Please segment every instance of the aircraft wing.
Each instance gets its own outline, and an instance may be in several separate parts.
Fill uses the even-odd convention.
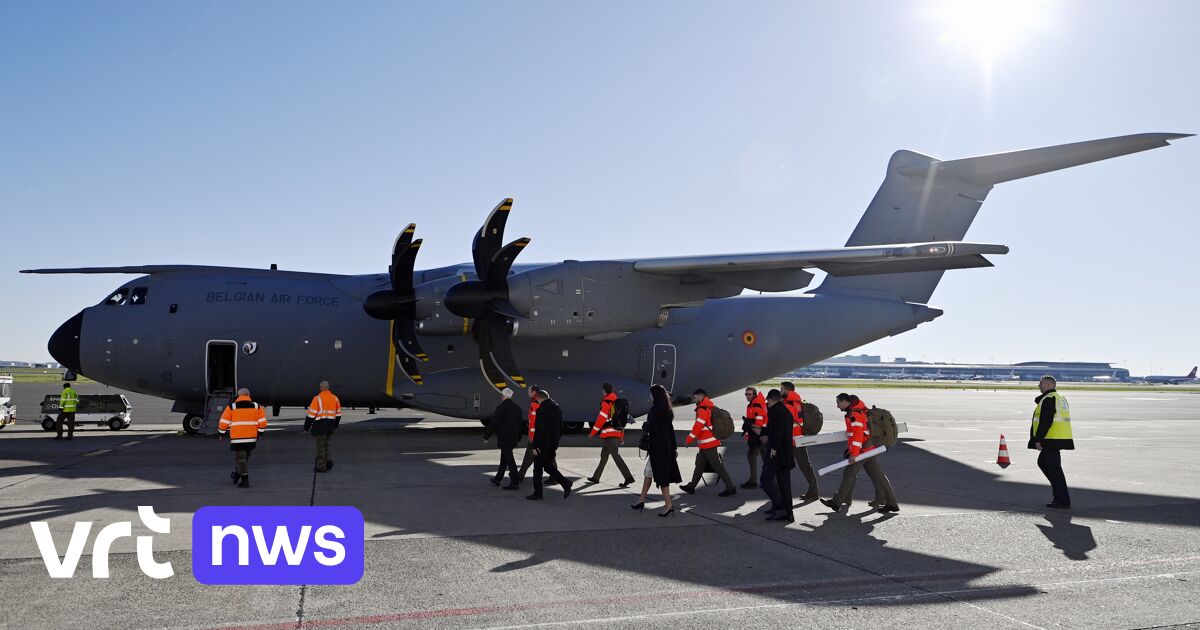
[[[934,242],[845,247],[833,249],[745,254],[726,254],[699,256],[643,259],[632,261],[634,270],[648,274],[689,276],[715,280],[754,290],[771,292],[800,289],[808,285],[814,275],[805,269],[819,269],[837,277],[984,267],[992,266],[984,254],[1006,254],[1010,249],[1002,245],[946,241]]]
[[[170,274],[223,274],[227,273],[264,275],[269,274],[277,277],[283,275],[294,275],[311,276],[315,275],[332,276],[338,274],[321,274],[306,272],[286,271],[274,269],[250,268],[198,265],[136,265],[130,266],[56,268],[28,269],[18,271],[24,274],[122,274],[145,275]]]
[[[166,273],[199,272],[206,272],[236,270],[234,268],[214,266],[190,265],[139,265],[135,266],[83,267],[69,268],[51,268],[20,270],[20,273],[35,274],[129,274],[148,275]]]

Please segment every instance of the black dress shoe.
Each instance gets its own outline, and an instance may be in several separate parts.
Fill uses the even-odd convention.
[[[590,483],[594,484],[598,484],[602,481],[598,478],[594,477],[590,477],[585,480],[589,482]]]
[[[810,502],[818,500],[820,498],[818,492],[812,492],[801,496],[800,499],[805,502]]]
[[[747,481],[741,484],[741,488],[746,489],[753,489],[758,487],[757,483],[753,481]]]
[[[626,479],[623,483],[619,484],[618,488],[619,487],[622,488],[626,488],[633,484],[635,480],[633,477]]]
[[[879,512],[884,513],[891,513],[900,511],[899,505],[885,505],[877,508]]]
[[[777,513],[775,510],[772,510],[767,512],[764,520],[769,521],[775,520]]]
[[[645,505],[644,501],[630,506],[631,508],[632,509],[636,511],[640,511],[644,510]]]
[[[1056,502],[1052,502],[1045,505],[1049,508],[1062,509],[1069,509],[1071,504],[1065,504]]]
[[[824,505],[835,512],[840,510],[840,505],[832,500],[819,499],[819,501]]]
[[[498,487],[501,485],[502,479],[492,478],[488,480],[494,485]]]
[[[326,467],[326,471],[328,471],[332,469],[334,465],[334,464],[333,460],[327,460]]]
[[[563,487],[564,495],[564,499],[570,496],[573,487],[572,483],[568,481]]]
[[[680,486],[680,489],[689,494],[695,494],[695,486],[686,484]]]
[[[736,488],[730,487],[718,494],[719,497],[727,497],[736,495],[738,492]]]
[[[794,517],[790,514],[786,514],[776,517],[775,520],[780,521],[787,523],[794,523],[795,521]]]
[[[537,494],[533,494],[526,497],[527,500],[543,500],[543,499],[542,495]]]

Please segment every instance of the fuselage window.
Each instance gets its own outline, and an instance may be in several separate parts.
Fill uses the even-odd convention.
[[[129,302],[132,305],[140,305],[145,304],[148,291],[148,287],[138,287],[134,288],[130,297]]]
[[[126,304],[129,292],[129,288],[121,288],[112,294],[105,300],[104,304],[110,306],[122,306]]]

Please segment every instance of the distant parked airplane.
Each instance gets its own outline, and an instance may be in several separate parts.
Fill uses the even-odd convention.
[[[1194,366],[1186,376],[1178,376],[1156,375],[1147,376],[1144,380],[1148,383],[1175,384],[1180,384],[1196,382],[1200,379],[1197,379],[1197,366]]]

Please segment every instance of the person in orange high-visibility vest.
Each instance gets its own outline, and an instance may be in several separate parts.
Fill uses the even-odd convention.
[[[329,381],[322,381],[319,385],[319,392],[312,400],[308,408],[304,427],[304,431],[314,436],[317,451],[315,471],[322,474],[333,468],[333,461],[329,455],[329,443],[332,435],[340,424],[341,414],[340,399],[330,391]]]
[[[527,388],[530,401],[528,415],[528,443],[518,473],[517,481],[510,480],[509,484],[505,485],[503,489],[518,489],[527,472],[533,464],[535,459],[533,443],[536,436],[536,429],[537,411],[540,404],[537,394],[540,388],[536,385],[532,385]],[[553,485],[558,482],[553,479],[546,479],[544,485]]]
[[[218,427],[219,435],[224,437],[227,433],[231,448],[235,456],[235,469],[231,475],[232,481],[242,488],[249,487],[248,474],[248,459],[258,440],[268,427],[264,408],[252,400],[248,389],[242,388],[237,391],[237,398],[223,411]]]
[[[620,454],[619,447],[624,443],[624,425],[614,420],[617,410],[616,405],[618,398],[611,383],[602,383],[604,395],[602,399],[599,412],[590,433],[590,437],[600,436],[602,443],[601,457],[597,468],[588,481],[592,483],[600,483],[602,473],[610,456],[612,457],[623,476],[623,482],[619,487],[624,488],[632,484],[634,479]],[[628,418],[628,410],[626,406],[622,422]]]
[[[881,512],[897,512],[899,509],[894,491],[880,464],[878,456],[863,461],[852,463],[843,469],[843,478],[838,491],[832,500],[820,500],[823,504],[835,511],[850,505],[857,475],[860,470],[864,470],[870,478],[875,488],[877,500],[884,503],[876,508]],[[871,434],[869,426],[867,405],[856,396],[841,392],[836,399],[838,408],[844,412],[847,440],[846,459],[852,459],[877,447],[869,444]]]
[[[759,486],[758,477],[758,461],[762,450],[759,438],[767,423],[767,411],[765,397],[754,387],[747,387],[744,393],[747,403],[746,413],[743,417],[742,431],[747,442],[747,458],[749,469],[749,479],[740,486],[746,489],[752,489]]]
[[[694,440],[699,447],[692,479],[689,484],[680,486],[686,493],[693,494],[705,471],[710,470],[718,474],[726,489],[718,495],[724,498],[738,493],[719,455],[720,442],[712,432],[711,416],[714,405],[704,389],[697,389],[692,396],[696,404],[695,411],[696,419],[692,428],[685,441],[685,446],[691,445]]]
[[[804,423],[803,412],[803,402],[793,383],[785,380],[781,385],[781,391],[784,398],[783,402],[793,417],[793,425],[792,430],[793,440],[804,435],[803,430]],[[802,501],[810,502],[819,499],[819,492],[818,477],[811,463],[807,448],[793,448],[795,465],[802,473],[808,483],[808,491],[800,497]]]

